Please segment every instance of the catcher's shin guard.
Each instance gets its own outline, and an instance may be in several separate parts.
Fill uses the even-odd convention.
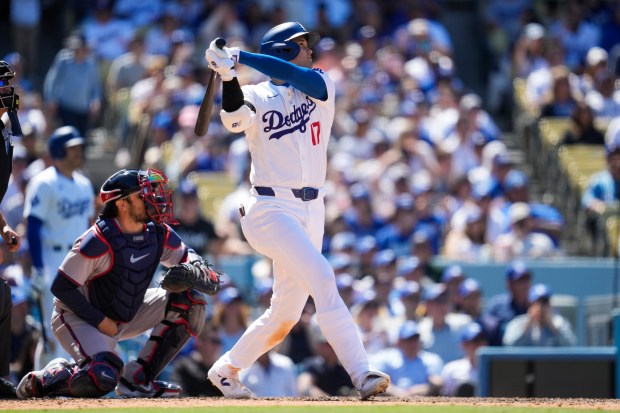
[[[169,295],[166,311],[166,318],[154,328],[148,341],[136,361],[128,363],[123,376],[127,382],[137,384],[147,384],[154,380],[183,347],[191,336],[197,336],[204,326],[206,310],[206,302],[202,294],[193,290],[189,290],[182,293],[173,293]]]
[[[100,352],[84,360],[71,378],[69,385],[69,389],[72,395],[76,397],[101,397],[114,390],[120,379],[124,364],[122,360],[115,354],[111,352]]]

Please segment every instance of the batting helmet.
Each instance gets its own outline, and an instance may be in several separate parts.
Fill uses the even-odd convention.
[[[0,64],[0,108],[14,109],[17,110],[19,103],[19,98],[15,93],[15,89],[11,84],[12,80],[15,76],[15,72],[9,63],[1,59]]]
[[[50,155],[53,159],[64,159],[66,155],[66,148],[78,145],[82,145],[86,142],[83,137],[81,137],[77,129],[72,126],[62,126],[54,131],[50,137],[48,143],[48,148]]]
[[[100,191],[100,199],[106,206],[114,204],[111,201],[127,197],[135,193],[139,193],[145,204],[147,213],[152,220],[158,223],[178,224],[174,217],[172,195],[172,191],[166,189],[165,185],[168,181],[167,176],[162,172],[152,168],[146,170],[128,169],[120,170],[108,178],[103,184]]]
[[[263,37],[260,44],[259,53],[276,57],[286,61],[294,59],[300,53],[300,47],[293,39],[301,36],[305,36],[309,47],[313,47],[318,41],[320,36],[315,32],[308,32],[299,22],[287,22],[276,26],[269,30]]]

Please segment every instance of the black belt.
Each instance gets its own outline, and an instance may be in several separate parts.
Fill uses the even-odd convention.
[[[53,251],[56,252],[60,252],[64,250],[63,246],[59,245],[53,245],[52,248]],[[66,249],[67,251],[71,250],[72,246],[73,245],[69,245]]]
[[[315,188],[308,187],[304,187],[300,189],[291,189],[294,197],[299,198],[303,201],[308,201],[313,200],[318,198],[319,193],[319,189]],[[255,186],[254,187],[258,195],[265,196],[275,196],[274,190],[270,187]]]

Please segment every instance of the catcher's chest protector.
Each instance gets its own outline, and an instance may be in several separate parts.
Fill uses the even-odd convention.
[[[122,234],[112,220],[104,219],[99,219],[96,224],[101,233],[111,247],[114,258],[113,267],[107,272],[92,280],[89,289],[89,296],[92,304],[113,320],[125,322],[131,321],[142,304],[147,289],[158,266],[163,250],[165,236],[163,228],[151,222],[141,234]]]

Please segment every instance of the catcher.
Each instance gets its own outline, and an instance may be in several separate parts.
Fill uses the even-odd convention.
[[[205,321],[205,299],[202,293],[213,295],[220,289],[220,274],[191,249],[187,247],[169,225],[174,223],[171,192],[164,187],[168,180],[163,173],[154,169],[142,170],[123,170],[112,175],[102,185],[100,197],[104,204],[101,215],[94,225],[76,241],[61,265],[51,288],[56,300],[51,322],[52,331],[65,350],[74,357],[76,364],[60,358],[51,361],[43,370],[32,372],[23,377],[16,392],[19,398],[55,396],[100,397],[114,390],[119,397],[177,397],[181,390],[180,386],[155,379],[193,335],[199,335]],[[150,338],[135,360],[126,364],[114,352],[117,342],[133,337],[152,328]],[[168,267],[160,288],[149,288],[159,263]]]

